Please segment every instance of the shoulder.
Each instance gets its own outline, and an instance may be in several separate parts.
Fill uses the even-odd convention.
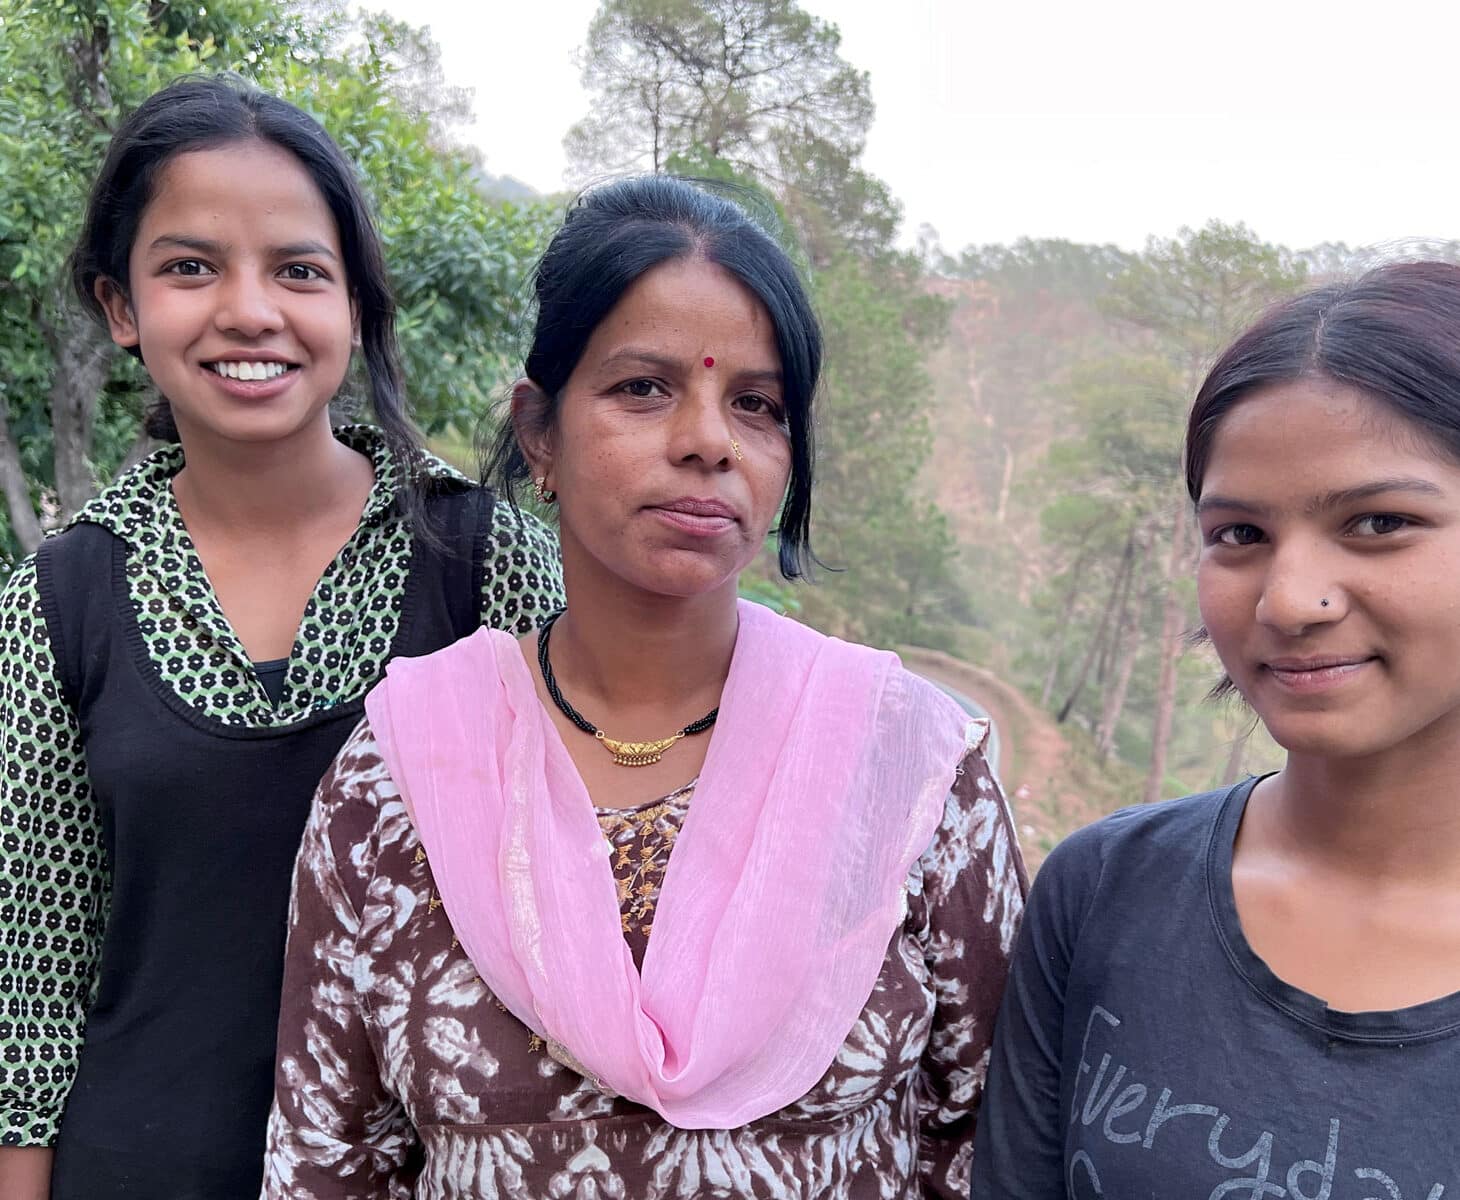
[[[966,907],[979,914],[974,920],[997,923],[1005,951],[1011,942],[1029,885],[1011,814],[1003,793],[980,749],[972,748],[965,755],[946,799],[942,816],[931,842],[918,861],[914,874],[921,878],[921,889],[931,907],[957,902],[960,895]]]
[[[526,553],[544,556],[556,561],[559,555],[557,533],[539,518],[516,507],[499,496],[493,489],[486,488],[492,507],[492,540],[499,551],[519,548]]]
[[[55,590],[69,585],[90,588],[99,572],[108,572],[117,541],[141,544],[154,540],[157,531],[155,527],[140,533],[136,514],[125,520],[114,520],[109,525],[83,518],[79,514],[70,523],[47,536],[37,550],[22,566],[30,566],[29,583],[41,597],[49,599]]]
[[[927,710],[962,713],[963,709],[951,695],[929,679],[908,669],[897,655],[888,651],[867,650],[869,654],[886,655],[891,665],[887,680],[887,687],[896,689],[906,697],[908,703]]]
[[[1228,788],[1157,803],[1139,805],[1119,810],[1075,832],[1055,846],[1039,870],[1032,889],[1030,909],[1055,910],[1068,919],[1081,921],[1095,907],[1119,920],[1146,907],[1158,896],[1165,902],[1202,876],[1208,846],[1220,812],[1238,788]]]
[[[181,445],[169,444],[155,451],[122,473],[71,518],[60,537],[87,525],[100,527],[130,543],[146,539],[150,532],[158,528],[166,507],[163,503],[174,477],[184,464]]]
[[[392,733],[383,715],[407,699],[429,696],[478,697],[500,674],[499,665],[521,656],[517,636],[502,629],[482,625],[472,632],[426,654],[396,656],[386,665],[384,677],[366,696],[366,719],[356,731],[364,748],[379,754],[382,744],[390,745]],[[429,722],[436,719],[419,713],[411,713]]]
[[[387,766],[368,719],[361,719],[335,757],[318,787],[312,821],[324,837],[344,852],[370,841],[383,812],[393,804],[400,808],[400,794]]]
[[[906,669],[895,653],[825,634],[811,626],[743,597],[738,604],[742,632],[748,631],[763,652],[776,654],[778,662],[791,662],[809,674],[818,670],[829,686],[855,686],[880,688],[878,708],[884,717],[894,714],[906,714],[952,722],[960,732],[971,722],[960,706],[936,685]],[[887,722],[889,729],[897,730],[896,721]]]
[[[1121,809],[1073,833],[1057,846],[1046,861],[1046,867],[1052,864],[1061,870],[1087,860],[1102,863],[1114,858],[1146,857],[1171,852],[1194,852],[1204,849],[1204,841],[1224,802],[1234,789],[1225,788],[1157,803],[1136,805]]]
[[[365,718],[335,763],[344,773],[340,787],[385,789],[392,798],[409,793],[421,770],[431,778],[459,764],[456,760],[444,761],[427,751],[427,747],[453,743],[477,748],[496,722],[511,720],[512,703],[502,703],[501,689],[516,690],[518,701],[534,699],[531,680],[516,638],[509,633],[483,625],[470,634],[424,656],[396,656],[386,667],[385,676],[365,697]],[[402,776],[392,780],[386,763],[392,763]]]
[[[1012,820],[1003,794],[979,745],[971,745],[962,759],[945,802],[942,818],[924,864],[931,855],[962,865],[982,855],[987,855],[996,844],[1010,845],[1014,838]],[[981,741],[987,726],[977,722],[973,727],[973,740]]]
[[[35,560],[33,556],[22,561],[11,574],[0,591],[0,703],[12,702],[21,696],[51,690],[54,670],[50,633],[46,620]]]
[[[6,622],[0,627],[0,631],[9,634],[14,632],[16,622],[38,615],[39,587],[35,555],[31,555],[20,562],[11,573],[0,590],[0,621]]]
[[[339,751],[319,785],[300,857],[300,868],[321,878],[335,876],[358,914],[363,909],[382,849],[410,835],[410,823],[400,795],[367,718],[361,720]]]
[[[399,794],[392,780],[368,718],[361,719],[336,755],[319,787],[319,809],[333,820],[340,814],[352,812],[364,815],[377,813],[387,802],[399,799]]]
[[[488,490],[491,502],[490,529],[482,553],[481,624],[525,634],[536,628],[550,613],[563,607],[564,593],[560,552],[557,534],[538,518],[517,509]]]

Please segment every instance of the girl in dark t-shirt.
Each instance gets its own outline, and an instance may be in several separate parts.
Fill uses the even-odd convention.
[[[1292,1197],[1296,1200],[1433,1200],[1460,1195],[1460,926],[1460,338],[1460,267],[1438,262],[1386,266],[1349,283],[1328,285],[1278,305],[1224,352],[1198,394],[1187,431],[1186,472],[1202,535],[1197,589],[1205,628],[1234,688],[1288,753],[1282,771],[1226,790],[1121,812],[1069,838],[1046,862],[1034,888],[1002,1009],[975,1154],[974,1198]]]

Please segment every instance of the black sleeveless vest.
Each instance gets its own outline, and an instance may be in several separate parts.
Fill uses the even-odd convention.
[[[36,559],[42,602],[66,700],[77,714],[93,796],[100,807],[112,883],[96,993],[88,1013],[78,1069],[55,1147],[51,1200],[255,1200],[261,1187],[265,1124],[270,1103],[291,874],[314,789],[363,712],[362,696],[281,728],[235,728],[199,714],[169,688],[146,653],[125,577],[126,544],[99,526],[83,523],[44,543]],[[417,537],[391,656],[428,654],[475,630],[480,622],[482,571],[494,506],[490,492],[463,489],[431,496],[426,514],[442,545]]]

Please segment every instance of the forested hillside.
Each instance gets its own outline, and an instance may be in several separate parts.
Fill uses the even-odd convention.
[[[957,541],[959,578],[968,598],[969,620],[951,620],[941,638],[967,660],[993,667],[1045,709],[1070,734],[1074,753],[1110,779],[1113,802],[1145,800],[1211,786],[1276,762],[1278,752],[1240,707],[1206,700],[1217,673],[1214,661],[1192,637],[1198,627],[1193,584],[1197,539],[1180,479],[1180,446],[1186,409],[1207,366],[1223,344],[1270,302],[1293,291],[1397,257],[1454,257],[1460,246],[1419,242],[1361,249],[1330,244],[1298,252],[1264,242],[1248,228],[1214,223],[1171,239],[1151,239],[1141,252],[1058,241],[1031,241],[930,253],[931,291],[953,303],[949,336],[930,361],[936,395],[928,476]],[[1139,769],[1143,785],[1121,766]]]

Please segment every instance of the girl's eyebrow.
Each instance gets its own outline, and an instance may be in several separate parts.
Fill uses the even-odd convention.
[[[315,256],[326,257],[338,263],[338,256],[324,243],[313,240],[305,240],[276,247],[270,252],[277,258]]]
[[[1396,492],[1435,498],[1444,496],[1445,492],[1440,486],[1428,480],[1412,477],[1397,476],[1382,479],[1350,488],[1331,491],[1311,501],[1308,507],[1313,512],[1327,511],[1366,501],[1381,495]]]
[[[178,248],[221,257],[227,248],[224,244],[215,241],[178,234],[161,234],[149,245],[149,251],[161,248]]]
[[[1203,495],[1197,505],[1197,513],[1202,514],[1212,510],[1236,511],[1253,515],[1257,515],[1267,512],[1265,506],[1218,495]]]
[[[1349,488],[1333,490],[1314,497],[1305,506],[1305,512],[1312,514],[1345,507],[1392,493],[1404,493],[1432,498],[1444,497],[1446,493],[1440,486],[1428,480],[1414,477],[1397,476],[1377,480]],[[1260,515],[1269,511],[1267,506],[1220,495],[1202,496],[1197,506],[1199,514],[1215,509]]]
[[[163,234],[154,239],[148,249],[173,248],[188,250],[215,257],[223,257],[231,247],[227,244],[212,240],[179,234]],[[271,248],[270,256],[274,258],[300,257],[314,255],[328,258],[338,263],[338,256],[324,243],[313,240],[304,240]]]

